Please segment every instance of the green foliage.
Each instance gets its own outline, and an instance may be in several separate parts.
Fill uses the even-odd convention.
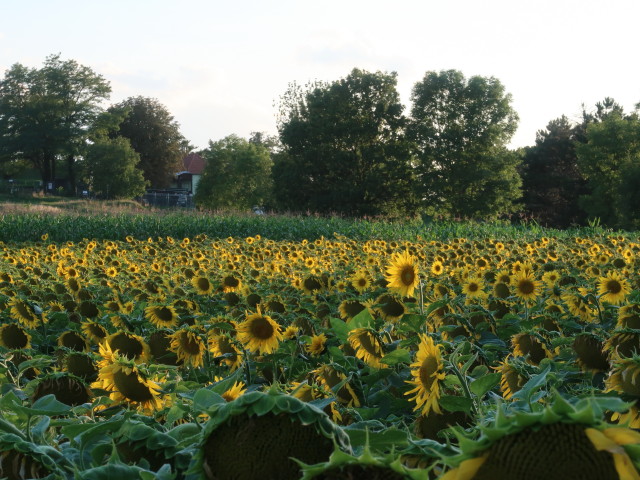
[[[626,116],[615,110],[601,121],[589,124],[586,130],[586,143],[577,144],[576,148],[580,170],[588,182],[591,192],[581,198],[582,206],[591,217],[599,217],[606,226],[622,228],[640,228],[640,210],[638,200],[638,180],[640,176],[640,119],[637,113]]]
[[[117,199],[128,199],[144,194],[147,183],[143,176],[143,172],[137,167],[141,157],[134,151],[126,138],[121,137],[112,140],[108,139],[103,139],[91,145],[88,150],[86,156],[87,182],[94,193],[104,198]]]
[[[571,125],[566,116],[550,121],[545,130],[538,131],[535,146],[525,149],[522,169],[524,210],[542,224],[560,228],[565,228],[573,224],[583,224],[585,215],[578,203],[579,196],[586,193],[585,181],[579,170],[575,146],[578,130],[582,127]]]
[[[91,69],[72,60],[62,61],[59,54],[47,57],[41,69],[31,69],[19,64],[12,65],[0,82],[0,161],[27,160],[40,172],[42,180],[45,184],[56,178],[56,158],[64,158],[67,166],[67,177],[70,189],[75,189],[75,163],[84,150],[89,129],[95,119],[102,112],[101,103],[110,96],[111,89],[107,81]]]
[[[319,83],[308,86],[306,91],[293,84],[282,98],[279,129],[280,139],[284,147],[284,154],[279,156],[274,166],[275,195],[282,207],[294,211],[334,212],[350,215],[395,215],[407,217],[415,213],[415,200],[412,191],[411,147],[404,137],[406,121],[396,88],[396,73],[373,73],[354,69],[347,77],[330,83]]]
[[[179,131],[179,125],[174,119],[165,106],[155,99],[141,96],[129,98],[109,108],[110,112],[115,113],[125,110],[127,114],[121,124],[119,131],[111,136],[121,136],[129,139],[132,147],[140,156],[140,163],[138,167],[144,172],[144,178],[150,182],[152,188],[164,188],[168,187],[173,176],[184,168],[181,163],[184,153],[185,139]]]
[[[506,145],[517,128],[518,116],[511,106],[511,97],[497,79],[475,76],[467,80],[461,72],[454,70],[438,72],[427,72],[422,80],[415,85],[412,94],[412,107],[409,131],[417,149],[417,167],[420,195],[430,212],[459,217],[486,217],[512,212],[515,208],[514,202],[519,198],[521,181],[517,171],[519,159],[514,153],[507,150]]]
[[[254,206],[262,206],[269,200],[271,193],[271,175],[272,162],[269,152],[265,146],[242,139],[234,134],[216,142],[210,142],[209,148],[201,153],[206,162],[204,171],[195,196],[195,200],[198,205],[211,209],[227,208],[248,209]]]
[[[111,202],[92,202],[81,201],[81,207],[71,207],[65,211],[64,205],[71,202],[51,202],[43,198],[41,214],[33,200],[28,201],[28,208],[0,214],[0,241],[8,242],[25,241],[38,241],[41,235],[48,234],[51,241],[79,241],[85,238],[124,240],[128,235],[140,239],[154,238],[171,236],[176,239],[205,235],[211,238],[244,237],[257,235],[274,240],[312,240],[320,238],[346,237],[357,240],[378,239],[392,241],[425,239],[430,240],[445,240],[454,238],[481,239],[490,237],[503,241],[512,239],[519,240],[554,236],[562,238],[593,233],[588,229],[568,229],[563,231],[540,227],[536,224],[512,225],[501,222],[467,222],[441,221],[425,223],[418,221],[355,220],[336,217],[328,218],[309,216],[241,215],[215,214],[151,210],[147,213],[140,213],[140,207],[124,212],[122,207]],[[52,216],[51,211],[61,212]],[[11,197],[5,197],[4,201],[10,201]],[[606,230],[600,230],[599,234],[604,234]]]

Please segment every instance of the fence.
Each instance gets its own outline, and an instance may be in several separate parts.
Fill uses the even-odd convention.
[[[162,207],[173,207],[194,208],[193,196],[189,193],[175,192],[156,192],[152,191],[144,194],[143,198],[144,202],[150,205]]]

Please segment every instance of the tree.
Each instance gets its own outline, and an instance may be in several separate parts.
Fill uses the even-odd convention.
[[[511,106],[511,97],[497,79],[475,76],[467,80],[461,72],[454,70],[438,72],[430,71],[413,87],[411,121],[408,131],[417,148],[417,162],[416,167],[420,196],[428,210],[437,214],[466,217],[481,217],[501,214],[513,211],[520,194],[519,188],[521,183],[517,170],[519,157],[505,147],[517,128],[518,116]]]
[[[195,196],[196,204],[211,209],[227,208],[242,209],[248,209],[254,206],[263,206],[270,198],[272,186],[271,181],[271,173],[272,163],[269,152],[266,147],[251,142],[234,135],[230,135],[216,142],[209,142],[209,147],[200,153],[205,160],[205,168]]]
[[[56,180],[56,163],[60,160],[66,161],[68,186],[72,191],[75,187],[75,164],[86,145],[87,135],[92,123],[102,111],[101,103],[109,97],[111,90],[109,83],[91,69],[72,60],[62,61],[59,54],[47,57],[41,69],[30,69],[18,63],[11,67],[0,82],[0,161],[27,160],[38,170],[45,185]]]
[[[637,112],[626,116],[620,111],[614,111],[598,122],[590,123],[586,129],[586,143],[576,143],[579,169],[586,179],[591,192],[581,197],[581,205],[591,217],[600,219],[604,225],[621,228],[640,228],[640,205],[637,201],[638,197],[640,173],[640,119]]]
[[[115,199],[129,199],[144,194],[147,184],[142,172],[138,167],[140,156],[132,148],[127,139],[122,137],[111,139],[105,137],[100,139],[88,147],[86,155],[86,181],[94,193],[104,198]]]
[[[579,196],[586,194],[586,183],[579,170],[575,144],[577,140],[577,127],[571,124],[565,115],[548,123],[545,130],[538,131],[535,146],[526,148],[522,167],[524,210],[542,224],[550,227],[565,228],[573,224],[582,224],[586,217],[579,204]]]
[[[415,212],[415,199],[412,188],[411,148],[404,135],[406,120],[396,87],[396,73],[370,72],[354,69],[347,77],[330,83],[314,83],[305,89],[293,84],[282,98],[279,125],[279,134],[284,150],[274,163],[274,190],[280,206],[296,211],[309,210],[322,213],[340,213],[350,215],[391,215],[412,216]]]
[[[174,175],[183,169],[181,162],[185,151],[191,148],[179,131],[179,125],[164,105],[157,100],[152,98],[138,96],[129,98],[113,106],[108,110],[117,109],[124,109],[129,112],[120,126],[120,130],[116,135],[129,139],[132,147],[140,156],[139,168],[143,170],[145,179],[149,181],[152,188],[165,188],[169,186]]]

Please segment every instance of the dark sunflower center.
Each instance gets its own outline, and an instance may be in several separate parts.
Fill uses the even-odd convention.
[[[181,335],[180,342],[180,346],[182,350],[191,355],[199,355],[201,352],[200,343],[196,337],[185,333],[185,334]]]
[[[430,391],[435,380],[435,375],[439,368],[439,366],[437,358],[433,356],[429,356],[424,359],[421,366],[420,365],[419,374],[420,380],[425,390]]]
[[[507,285],[501,282],[495,285],[494,291],[495,295],[499,298],[506,298],[510,295],[509,289]]]
[[[616,280],[608,280],[606,284],[606,289],[607,289],[609,293],[614,294],[620,293],[622,289],[622,285]]]
[[[301,477],[300,466],[292,458],[311,464],[326,461],[333,450],[332,441],[317,432],[313,425],[305,425],[293,420],[290,415],[279,415],[267,414],[260,417],[243,415],[233,417],[210,434],[202,447],[205,467],[205,479],[239,478],[248,480],[269,479],[292,479]]]
[[[357,337],[360,344],[361,348],[371,355],[379,357],[378,351],[372,340],[371,334],[368,332],[363,332]]]
[[[408,286],[413,284],[415,279],[415,271],[413,267],[414,266],[408,265],[410,266],[405,266],[402,270],[400,276],[401,281],[404,285]]]
[[[155,314],[157,318],[158,319],[163,322],[168,323],[173,321],[173,313],[169,308],[165,307],[161,307],[156,309],[155,310]]]
[[[385,300],[387,301],[383,304],[382,310],[385,314],[393,317],[400,316],[404,313],[404,308],[402,304],[394,299],[390,298]]]
[[[23,329],[18,325],[14,324],[10,324],[2,330],[2,341],[5,346],[10,349],[16,349],[23,348],[27,345],[29,340],[27,335]]]
[[[79,351],[83,351],[86,346],[84,339],[78,334],[74,332],[70,332],[62,337],[62,342],[63,346],[72,350]]]
[[[271,339],[274,333],[274,328],[268,320],[264,317],[257,317],[251,321],[250,328],[251,333],[253,337],[263,340]]]
[[[118,370],[113,376],[115,386],[118,391],[119,392],[128,399],[137,402],[144,402],[153,399],[153,394],[146,385],[143,384],[136,373],[132,372],[128,374],[121,370]]]
[[[479,285],[476,283],[473,282],[468,285],[468,290],[473,293],[477,292],[479,289]]]
[[[33,314],[32,313],[24,303],[21,302],[16,304],[16,308],[19,314],[22,318],[31,320],[33,318]]]
[[[130,359],[132,359],[142,354],[143,350],[142,344],[135,338],[130,337],[126,335],[122,334],[123,335],[118,335],[112,338],[110,345],[113,351],[119,350],[119,353],[125,356]]]
[[[199,278],[197,281],[198,288],[203,291],[207,291],[210,287],[210,283],[209,283],[208,279],[204,278]]]
[[[533,282],[529,280],[525,279],[520,281],[518,285],[518,289],[521,293],[525,295],[531,294],[535,291],[535,286]]]
[[[223,281],[223,283],[226,287],[230,287],[233,288],[238,287],[239,283],[239,280],[233,276],[226,276]]]
[[[574,479],[595,480],[616,480],[620,478],[614,464],[613,456],[608,451],[597,451],[587,436],[584,427],[576,424],[558,423],[544,426],[537,430],[529,429],[504,437],[495,443],[490,449],[488,458],[473,477],[474,480],[519,479],[531,480],[535,479],[558,480]]]

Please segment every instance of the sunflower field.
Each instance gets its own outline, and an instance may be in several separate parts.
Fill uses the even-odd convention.
[[[365,239],[336,234],[305,240],[248,235],[128,236],[123,239],[53,239],[45,232],[36,240],[0,241],[0,477],[12,479],[450,479],[639,479],[640,456],[640,237],[637,233],[585,232],[581,234],[429,238],[417,236],[409,240]]]

